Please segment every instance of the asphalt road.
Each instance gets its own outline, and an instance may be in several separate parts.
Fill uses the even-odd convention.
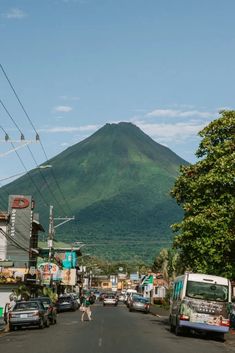
[[[143,314],[138,312],[130,313],[124,305],[120,305],[117,307],[104,307],[100,304],[92,306],[92,321],[80,322],[81,314],[79,311],[62,313],[58,315],[58,324],[42,330],[38,329],[25,329],[0,335],[0,352],[7,353],[77,353],[81,352],[88,353],[180,353],[184,352],[189,353],[212,353],[235,352],[235,348],[229,344],[194,336],[186,337],[177,337],[169,331],[166,318]]]

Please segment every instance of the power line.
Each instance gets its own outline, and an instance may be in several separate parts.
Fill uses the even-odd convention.
[[[48,157],[46,153],[45,149],[41,141],[34,125],[31,119],[19,97],[15,89],[8,76],[1,63],[0,62],[0,67],[4,75],[14,94],[17,100],[26,116],[31,126],[35,132],[36,134],[36,138],[40,143],[42,150],[46,159],[46,161],[48,161]],[[67,207],[70,213],[71,212],[72,213],[71,207],[67,201],[63,192],[53,171],[52,169],[51,173],[55,181],[57,187]]]

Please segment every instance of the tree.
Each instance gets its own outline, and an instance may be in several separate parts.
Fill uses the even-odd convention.
[[[163,248],[155,259],[152,269],[153,271],[157,271],[162,273],[165,280],[169,281],[174,280],[176,276],[182,273],[183,273],[184,268],[183,270],[180,257],[179,251],[178,253],[175,249],[171,249]]]
[[[235,111],[222,111],[220,117],[212,122],[199,133],[202,139],[196,154],[199,160],[196,164],[181,167],[180,175],[176,181],[171,194],[184,209],[184,217],[181,223],[175,224],[171,227],[178,232],[174,241],[174,247],[180,249],[181,253],[181,257],[186,267],[194,271],[227,276],[231,278],[235,275],[235,159]]]

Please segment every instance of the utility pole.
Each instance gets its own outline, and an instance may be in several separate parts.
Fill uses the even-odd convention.
[[[49,226],[48,239],[49,257],[49,262],[52,260],[53,256],[52,251],[53,253],[53,242],[55,234],[55,229],[60,226],[70,221],[75,219],[75,217],[59,217],[55,218],[54,216],[53,207],[51,204],[50,208],[49,217]],[[54,226],[54,221],[61,221],[59,224],[55,225]]]
[[[48,240],[49,256],[49,262],[51,261],[52,257],[53,244],[54,234],[54,221],[53,210],[53,206],[50,206],[49,219],[49,227]]]
[[[54,218],[54,220],[61,221],[63,222],[61,222],[55,226],[54,225],[54,229],[72,220],[76,220],[75,219],[74,215],[73,217],[60,217]]]

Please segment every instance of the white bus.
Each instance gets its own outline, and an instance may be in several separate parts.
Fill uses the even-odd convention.
[[[197,331],[212,332],[219,336],[222,340],[225,333],[229,331],[230,322],[229,317],[229,304],[231,301],[231,286],[230,282],[227,278],[197,273],[185,273],[185,274],[176,278],[174,282],[170,310],[170,315],[169,319],[171,331],[179,335],[190,329]]]

